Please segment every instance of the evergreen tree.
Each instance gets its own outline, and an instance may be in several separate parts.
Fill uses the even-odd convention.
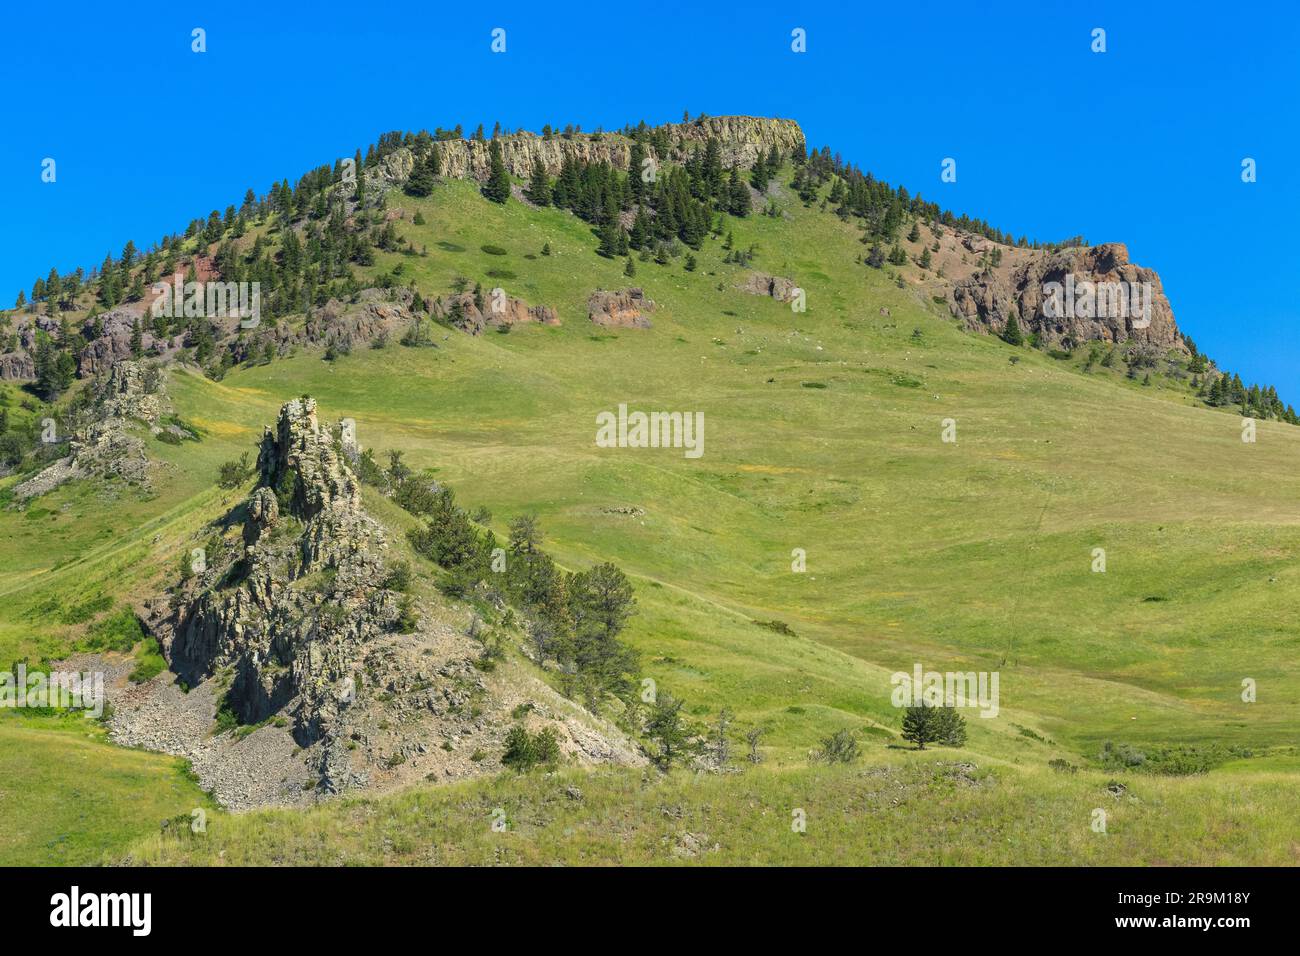
[[[527,192],[529,200],[537,205],[546,206],[551,203],[551,189],[549,179],[546,174],[544,166],[539,156],[534,161],[530,181]]]
[[[684,702],[666,693],[662,693],[657,696],[645,726],[647,736],[658,744],[655,760],[662,766],[666,768],[682,755],[689,745],[691,736],[683,722],[681,712]]]
[[[433,166],[428,157],[423,157],[416,160],[405,188],[406,193],[415,197],[425,197],[431,194],[436,184],[436,177]]]
[[[748,188],[741,179],[737,168],[733,166],[728,183],[728,194],[727,209],[730,214],[742,217],[749,216],[751,209],[751,198]]]
[[[606,205],[602,223],[599,230],[600,243],[598,253],[607,258],[613,258],[627,251],[627,239],[620,222],[619,210],[614,200],[611,196]]]
[[[965,720],[955,707],[929,706],[923,702],[918,705],[907,708],[904,715],[902,738],[916,744],[922,751],[927,743],[939,743],[955,747],[962,747],[966,741]]]
[[[482,190],[485,197],[492,201],[503,204],[509,199],[511,192],[511,185],[509,176],[502,158],[499,140],[493,139],[489,146],[489,177]]]
[[[1013,312],[1008,318],[1001,337],[1009,344],[1017,347],[1023,345],[1024,339],[1016,316]]]

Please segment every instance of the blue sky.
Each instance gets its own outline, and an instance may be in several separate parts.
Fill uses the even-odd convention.
[[[683,111],[794,117],[812,145],[825,145],[882,178],[1019,235],[1127,242],[1134,261],[1159,270],[1180,326],[1209,354],[1248,381],[1276,384],[1284,399],[1300,406],[1300,307],[1291,285],[1299,277],[1300,175],[1297,171],[1300,7],[1290,2],[1242,4],[1010,2],[823,5],[754,2],[714,10],[703,4],[610,3],[579,12],[548,4],[242,3],[196,6],[171,3],[10,5],[1,41],[0,300],[7,302],[50,269],[94,265],[132,238],[141,247],[215,209],[369,144],[384,130],[502,124],[511,128],[580,122],[584,129],[679,120]],[[790,33],[797,26],[807,31],[807,53],[791,53]],[[942,158],[957,159],[958,182],[940,183]],[[208,53],[191,53],[191,29],[206,29]],[[1242,158],[1257,160],[1258,182],[1241,183]],[[1106,29],[1107,53],[1091,53],[1091,30]],[[506,53],[490,52],[491,30],[506,29]],[[57,161],[57,183],[39,179],[45,156]]]

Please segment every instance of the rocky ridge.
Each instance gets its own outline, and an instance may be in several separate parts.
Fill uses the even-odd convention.
[[[796,147],[803,149],[805,141],[800,126],[795,120],[742,116],[720,116],[669,126],[672,145],[666,156],[659,156],[650,148],[646,155],[657,162],[681,162],[711,137],[719,140],[724,168],[734,165],[749,168],[774,145],[785,156]],[[548,175],[557,176],[566,158],[584,162],[607,162],[621,170],[627,171],[633,141],[622,133],[574,134],[570,138],[558,133],[549,139],[530,132],[519,132],[498,137],[505,166],[512,175],[527,179],[539,158]],[[447,177],[485,181],[489,172],[489,142],[462,139],[438,141],[442,172]],[[384,156],[374,167],[365,171],[367,186],[383,189],[404,184],[410,176],[415,156],[409,148],[401,147]]]

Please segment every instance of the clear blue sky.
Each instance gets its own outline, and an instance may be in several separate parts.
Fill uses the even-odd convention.
[[[502,124],[510,128],[581,122],[584,129],[679,120],[683,110],[797,118],[814,146],[826,144],[867,171],[1019,235],[1127,242],[1135,262],[1158,269],[1180,325],[1207,352],[1248,381],[1276,384],[1284,399],[1300,406],[1296,236],[1300,222],[1300,4],[1274,2],[1206,7],[1193,3],[943,2],[825,5],[754,2],[714,9],[705,4],[615,2],[577,13],[555,4],[395,4],[317,0],[311,4],[10,3],[1,40],[0,299],[6,303],[49,269],[96,265],[130,238],[141,247],[213,210],[370,143],[384,130]],[[939,183],[942,158],[958,160],[958,183]],[[207,54],[190,52],[193,27],[207,30]],[[1241,160],[1257,160],[1258,183],[1241,183]],[[1092,28],[1107,30],[1107,53],[1090,52]],[[39,180],[44,157],[57,160],[57,183]],[[807,30],[807,53],[791,53],[790,32]],[[490,52],[490,31],[507,30],[505,54]]]

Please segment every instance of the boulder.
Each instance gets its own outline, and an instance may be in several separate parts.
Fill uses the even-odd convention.
[[[749,272],[740,286],[742,290],[751,294],[770,296],[780,302],[787,303],[793,300],[798,287],[793,280],[785,277],[773,276],[760,272]]]

